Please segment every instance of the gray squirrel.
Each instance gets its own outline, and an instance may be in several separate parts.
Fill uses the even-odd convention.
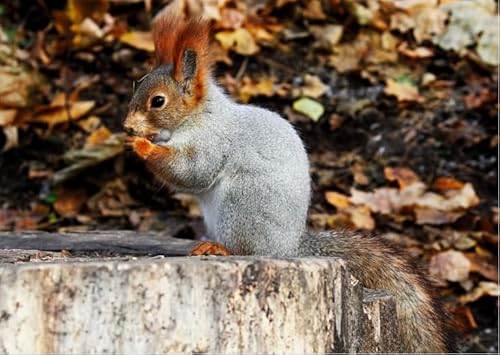
[[[276,113],[255,106],[238,104],[225,95],[212,79],[209,49],[209,23],[199,19],[183,20],[169,12],[156,20],[153,29],[157,67],[142,79],[130,102],[124,128],[128,135],[127,142],[160,181],[174,190],[190,193],[200,201],[208,236],[219,244],[207,242],[201,244],[192,254],[254,255],[286,257],[309,256],[326,256],[339,257],[345,260],[350,271],[366,287],[390,290],[395,296],[402,352],[448,352],[454,346],[450,318],[437,299],[432,296],[431,287],[415,263],[387,241],[376,236],[344,231],[330,231],[311,236],[307,229],[307,216],[311,195],[311,187],[308,158],[303,143],[292,126]]]

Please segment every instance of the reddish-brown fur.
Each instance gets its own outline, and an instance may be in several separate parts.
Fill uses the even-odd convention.
[[[196,61],[197,68],[195,76],[192,81],[193,98],[191,105],[196,106],[205,95],[207,77],[210,73],[211,65],[209,54],[209,44],[210,22],[200,19],[190,19],[184,20],[172,13],[167,13],[158,18],[153,27],[153,38],[155,46],[155,53],[157,65],[168,64],[173,64],[173,79],[179,82],[183,80],[182,61],[185,53],[187,49],[194,50],[197,56]]]

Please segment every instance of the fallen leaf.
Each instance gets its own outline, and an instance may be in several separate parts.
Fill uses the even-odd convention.
[[[250,33],[244,28],[240,28],[233,31],[223,31],[219,32],[215,35],[215,39],[219,42],[224,49],[232,49],[237,53],[243,55],[248,56],[256,54],[259,50],[259,47]]]
[[[5,109],[7,110],[0,109],[0,127],[3,127],[11,125],[14,121],[17,114],[17,110],[13,109]]]
[[[445,24],[448,17],[447,13],[443,11],[439,8],[429,6],[427,7],[420,7],[416,12],[412,13],[415,23],[413,34],[417,42],[420,43],[425,40],[430,40],[444,32],[445,28]]]
[[[413,171],[408,168],[402,167],[385,167],[384,172],[385,178],[389,181],[397,181],[400,187],[403,188],[421,180]]]
[[[120,38],[121,42],[130,46],[137,49],[142,50],[149,52],[154,52],[154,44],[151,32],[132,31],[123,34]]]
[[[310,26],[311,31],[316,39],[316,43],[320,48],[324,48],[328,50],[333,51],[335,47],[340,41],[342,37],[343,33],[343,26],[337,25],[328,24],[326,25],[314,25]]]
[[[322,8],[322,5],[320,0],[310,0],[308,1],[307,1],[304,10],[303,8],[302,16],[307,19],[316,20],[323,20],[327,18]]]
[[[9,126],[7,127],[3,127],[2,129],[5,136],[6,140],[2,149],[4,152],[10,149],[17,147],[19,144],[19,142],[18,127],[13,126]]]
[[[38,108],[34,114],[26,119],[27,121],[47,124],[49,126],[54,126],[58,124],[65,123],[70,120],[76,120],[84,116],[93,109],[95,105],[95,101],[80,101],[69,103],[69,115],[68,110],[64,105],[54,104]]]
[[[453,178],[445,177],[438,177],[434,182],[432,187],[435,189],[440,190],[448,190],[455,189],[453,190],[461,189],[464,187],[464,183]]]
[[[350,214],[351,220],[355,227],[360,229],[371,230],[375,229],[375,222],[371,215],[371,212],[369,208],[362,206],[355,206],[348,208],[347,212]]]
[[[4,65],[0,66],[0,81],[2,84],[0,87],[0,109],[13,109],[27,107],[30,102],[30,90],[34,88],[40,81],[38,74],[34,72],[31,72],[19,65],[13,63],[12,67]],[[3,60],[8,60],[3,57],[7,54],[2,53],[2,59]]]
[[[96,21],[100,21],[103,19],[109,8],[109,4],[107,0],[68,0],[67,7],[67,14],[69,19],[74,23],[78,23],[82,22],[86,18],[91,18]]]
[[[362,165],[358,162],[357,162],[352,166],[353,178],[355,183],[359,185],[365,186],[369,184],[369,180],[365,173],[364,174],[364,169]]]
[[[129,194],[126,184],[119,178],[106,183],[98,193],[90,198],[87,203],[89,210],[99,212],[101,216],[112,217],[117,217],[128,216],[130,212],[130,208],[137,205],[137,203]]]
[[[446,3],[440,6],[441,10],[449,13],[448,23],[445,30],[433,38],[434,43],[446,50],[453,50],[457,52],[472,45],[476,44],[476,51],[480,58],[486,63],[490,65],[496,65],[500,64],[498,42],[499,34],[498,23],[497,6],[495,0],[483,0],[479,1],[457,1]]]
[[[471,263],[471,271],[476,272],[480,274],[487,279],[493,281],[498,282],[498,272],[497,265],[498,261],[496,257],[484,257],[475,253],[466,253],[465,255]]]
[[[423,97],[419,93],[418,88],[412,85],[407,82],[400,82],[390,79],[386,79],[386,86],[383,91],[388,95],[395,96],[399,102],[423,102]]]
[[[86,132],[92,132],[98,128],[101,124],[101,119],[94,115],[92,115],[84,119],[78,121],[77,123],[80,128]]]
[[[122,154],[124,150],[124,134],[117,134],[115,133],[104,142],[100,144],[78,150],[71,150],[64,154],[65,159],[71,162],[71,165],[56,172],[53,177],[54,184],[58,184],[76,176],[83,171],[102,162],[113,158],[120,154]]]
[[[500,295],[500,287],[497,283],[493,282],[480,281],[477,287],[467,294],[459,297],[459,302],[462,304],[466,304],[477,300],[484,296],[488,296],[499,297]]]
[[[473,91],[464,97],[464,101],[468,109],[473,109],[481,107],[487,104],[492,103],[497,101],[497,96],[496,91],[491,90],[484,88],[477,91]]]
[[[88,196],[85,190],[81,189],[76,189],[66,190],[60,189],[57,194],[58,197],[55,203],[53,204],[54,208],[59,215],[65,218],[71,218],[75,217],[87,200]]]
[[[85,143],[84,148],[88,148],[97,145],[104,143],[107,139],[111,137],[112,133],[104,126],[101,126],[90,134],[87,138]]]
[[[302,97],[294,102],[292,106],[294,110],[301,113],[305,115],[315,122],[316,122],[320,119],[324,112],[324,108],[321,103],[306,97]]]
[[[433,256],[430,261],[429,270],[430,274],[440,280],[445,280],[453,282],[459,282],[468,279],[469,273],[471,270],[471,263],[462,252],[451,250],[442,252]]]
[[[351,188],[351,193],[350,202],[354,204],[365,205],[369,207],[371,211],[385,214],[389,214],[399,212],[403,207],[415,205],[424,192],[427,186],[420,182],[416,182],[399,190],[395,188],[380,188],[376,189],[372,192],[366,192]]]
[[[416,224],[424,224],[439,225],[452,223],[458,220],[463,214],[463,212],[456,212],[444,211],[433,208],[423,207],[415,207],[414,211],[416,219]]]
[[[335,206],[337,208],[342,209],[350,206],[352,204],[350,204],[348,196],[342,194],[337,192],[331,191],[327,191],[325,194],[325,198],[327,202],[331,205]]]
[[[221,28],[228,29],[236,29],[241,28],[245,20],[245,15],[236,9],[230,8],[222,8],[220,11],[220,19],[218,22]]]
[[[269,76],[262,76],[256,79],[252,79],[246,76],[242,80],[242,82],[238,89],[238,95],[242,102],[247,102],[253,97],[261,95],[265,96],[270,97],[274,95],[274,86],[276,78]]]
[[[319,77],[314,75],[306,74],[304,77],[304,84],[300,88],[300,95],[307,96],[313,98],[318,98],[324,95],[328,91],[328,86],[323,83]]]

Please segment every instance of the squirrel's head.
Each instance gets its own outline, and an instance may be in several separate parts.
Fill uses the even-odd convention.
[[[194,19],[183,21],[178,17],[167,13],[156,20],[153,26],[153,35],[157,67],[139,81],[136,89],[130,102],[127,116],[124,122],[124,128],[130,134],[146,137],[153,137],[162,129],[174,130],[190,117],[190,114],[202,104],[206,94],[207,79],[210,71],[210,64],[208,60],[209,30],[209,23],[205,21]]]

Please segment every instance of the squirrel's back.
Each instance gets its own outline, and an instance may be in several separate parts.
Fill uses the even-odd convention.
[[[233,102],[219,91],[217,86],[209,86],[208,94],[207,110],[212,112],[219,108],[213,118],[215,122],[212,126],[220,139],[226,142],[225,162],[216,182],[211,188],[199,195],[209,235],[226,245],[237,254],[295,256],[298,252],[298,242],[305,229],[310,196],[310,182],[308,158],[303,143],[290,123],[277,114],[265,109],[249,105],[241,105]],[[265,243],[259,238],[267,238]],[[213,145],[220,144],[214,140]]]

